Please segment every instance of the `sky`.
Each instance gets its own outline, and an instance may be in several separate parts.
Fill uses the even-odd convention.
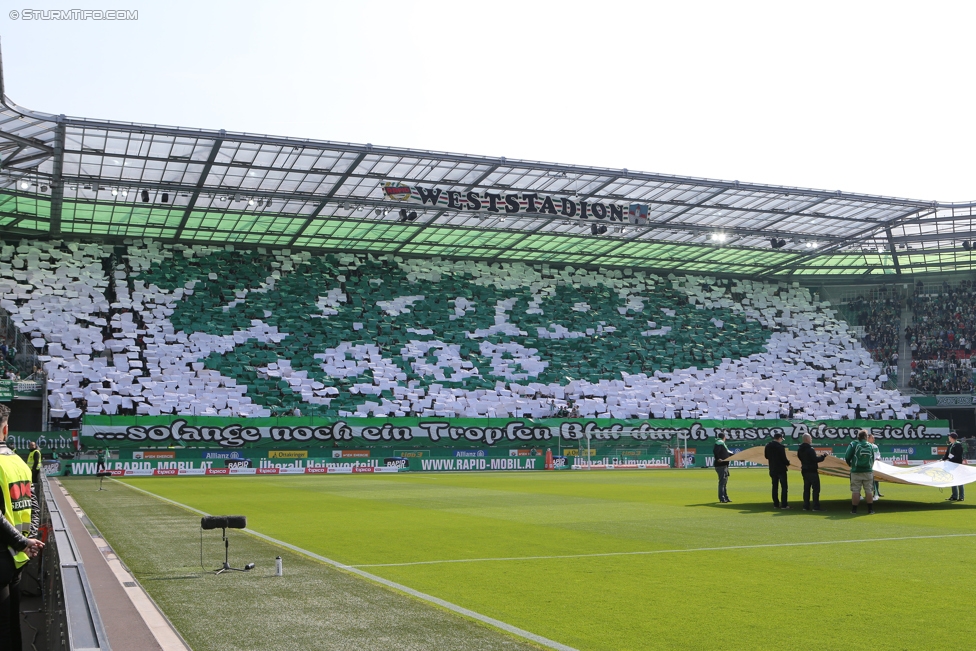
[[[7,97],[22,107],[56,114],[434,150],[943,201],[976,201],[971,152],[976,151],[974,54],[971,35],[976,2],[653,2],[503,0],[434,2],[352,0],[311,2],[235,2],[170,0],[166,2],[15,0],[15,8],[0,12],[0,35]],[[80,8],[137,10],[137,20],[25,20],[28,11]]]

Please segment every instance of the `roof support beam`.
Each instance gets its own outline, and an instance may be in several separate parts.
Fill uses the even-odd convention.
[[[40,161],[51,157],[51,154],[46,152],[42,152],[18,158],[15,156],[23,150],[23,147],[19,147],[17,151],[12,156],[5,159],[0,163],[0,169],[9,168],[15,165],[23,165],[26,163],[32,163],[35,161]]]
[[[668,224],[674,219],[696,208],[703,207],[717,197],[726,192],[727,188],[722,188],[710,194],[700,201],[694,204],[690,204],[684,209],[670,215],[664,220],[660,222],[655,222],[658,224]]]
[[[596,188],[586,193],[585,199],[588,200],[594,196],[598,195],[599,193],[614,182],[618,181],[619,177],[615,176],[610,176],[606,181],[602,183]]]
[[[341,188],[366,157],[367,152],[361,152],[354,160],[339,179],[333,186],[325,198],[321,200],[302,226],[291,240],[288,246],[294,246],[296,241],[300,238],[329,202]]]
[[[51,180],[51,200],[49,233],[54,236],[60,235],[61,231],[62,213],[64,190],[64,181],[62,177],[64,157],[64,150],[66,135],[66,126],[63,114],[57,118],[53,151],[53,166]]]
[[[222,128],[219,132],[219,137],[215,139],[212,147],[205,164],[200,173],[175,234],[175,239],[181,239],[185,227],[202,190],[205,186],[207,178],[223,143],[223,138],[225,132]]]
[[[798,259],[792,262],[784,263],[771,267],[760,275],[765,277],[786,269],[791,269],[790,273],[807,260],[833,252],[845,246],[852,245],[876,235],[878,231],[884,228],[889,229],[912,215],[916,214],[920,211],[916,209],[898,216],[890,220],[884,225],[880,224],[862,230],[849,237],[828,246],[803,255]],[[932,210],[937,210],[933,206]]]
[[[890,227],[885,229],[885,230],[890,252],[895,270],[897,275],[901,275],[901,269],[895,244],[893,238],[891,229]]]
[[[53,147],[44,142],[33,138],[27,138],[4,131],[0,131],[0,138],[12,141],[25,146],[41,150],[49,154],[53,154]]]
[[[0,168],[6,167],[12,159],[15,159],[26,147],[26,145],[17,145],[14,151],[10,156],[3,159],[0,163]]]
[[[794,211],[788,211],[784,213],[772,213],[777,217],[757,227],[761,230],[764,230],[780,222],[785,218],[803,215],[811,208],[829,200],[831,197],[821,197]],[[840,218],[833,217],[826,215],[821,215],[811,214],[807,216],[819,219],[840,219],[844,221],[863,221],[863,220]]]

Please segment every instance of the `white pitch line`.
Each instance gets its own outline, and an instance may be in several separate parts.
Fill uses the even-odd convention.
[[[673,549],[621,552],[613,552],[582,554],[537,556],[455,559],[376,564],[360,564],[348,566],[354,568],[397,567],[425,565],[468,563],[571,559],[642,555],[671,554],[701,552],[742,550],[766,548],[791,547],[825,545],[870,543],[895,541],[968,537],[976,537],[976,532],[966,534],[953,534],[842,540],[783,543],[678,549]]]
[[[248,533],[264,540],[343,570],[357,575],[395,590],[439,606],[454,612],[489,625],[556,651],[577,651],[576,649],[498,620],[424,593],[364,571],[356,567],[344,564],[250,529],[243,529]],[[210,515],[203,511],[158,495],[144,489],[121,482],[116,482],[127,487],[176,506],[204,516]]]

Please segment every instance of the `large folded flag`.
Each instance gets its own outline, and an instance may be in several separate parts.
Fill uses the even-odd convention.
[[[874,464],[875,480],[894,483],[919,485],[943,488],[976,482],[976,467],[944,461],[939,461],[916,466],[900,467],[887,464],[876,460]],[[818,467],[819,474],[841,477],[849,477],[850,467],[843,459],[829,455]],[[763,446],[755,446],[744,450],[731,456],[730,461],[745,461],[767,466]],[[799,471],[801,466],[795,451],[787,450],[791,470]]]

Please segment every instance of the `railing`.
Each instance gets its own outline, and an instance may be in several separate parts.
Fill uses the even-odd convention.
[[[47,477],[41,476],[41,494],[38,499],[41,510],[41,524],[50,530],[42,557],[43,603],[48,651],[111,650],[85,570],[83,561],[56,502],[53,497]]]

